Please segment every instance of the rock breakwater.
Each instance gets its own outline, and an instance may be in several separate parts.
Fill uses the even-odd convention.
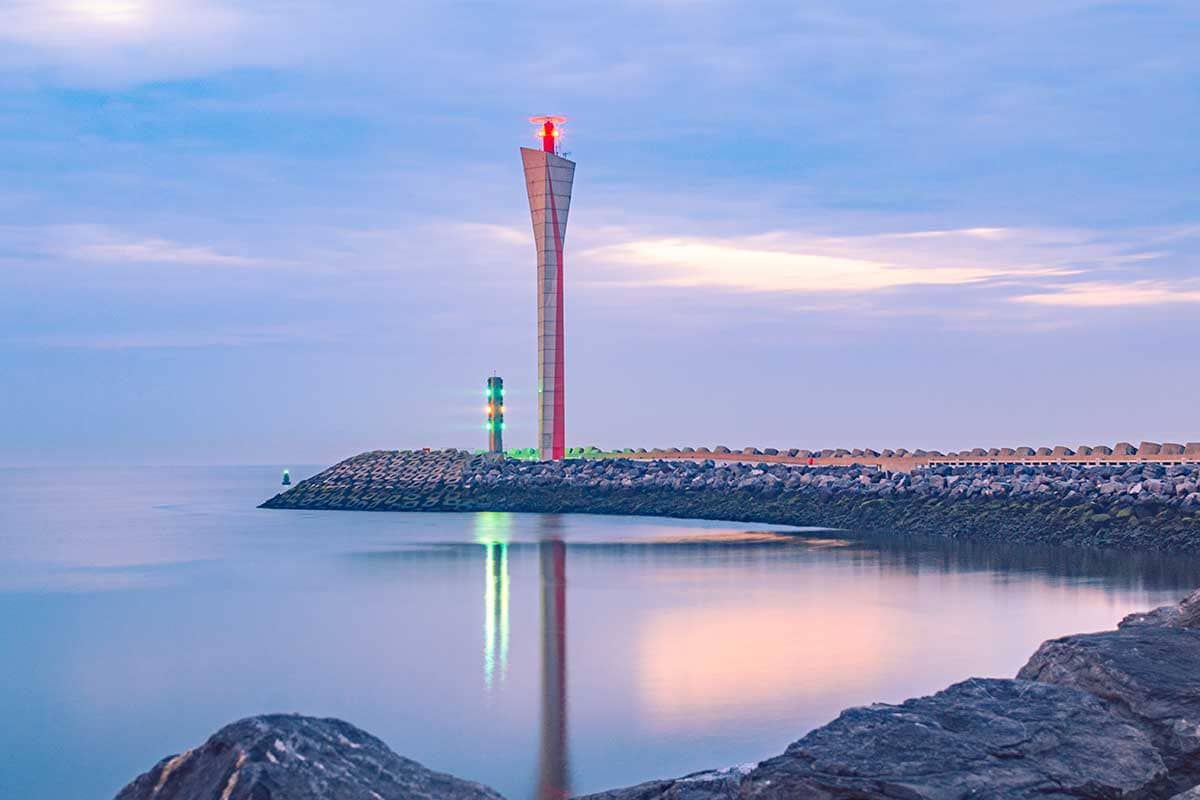
[[[494,511],[647,515],[840,528],[865,532],[941,535],[953,538],[1190,553],[1200,552],[1200,467],[1192,465],[1129,464],[1092,467],[1056,464],[1035,465],[927,466],[900,473],[862,465],[830,467],[741,462],[612,459],[527,462],[450,450],[433,452],[371,451],[348,459],[264,502],[263,508],[393,511]]]

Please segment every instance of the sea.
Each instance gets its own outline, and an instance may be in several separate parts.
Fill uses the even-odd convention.
[[[432,769],[486,783],[513,800],[589,792],[767,758],[848,707],[929,694],[969,676],[1011,677],[1046,638],[1113,627],[1124,615],[1172,602],[1200,583],[1200,561],[1179,557],[971,543],[881,534],[866,538],[835,530],[642,517],[492,513],[390,513],[260,510],[257,505],[279,491],[282,467],[298,480],[317,472],[315,465],[0,470],[0,799],[105,800],[162,758],[196,746],[227,722],[262,713],[287,712],[343,718]]]

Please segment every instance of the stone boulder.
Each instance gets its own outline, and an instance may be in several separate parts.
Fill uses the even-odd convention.
[[[844,711],[836,720],[791,745],[785,753],[752,767],[689,776],[590,796],[588,800],[783,800],[791,798],[877,800],[909,800],[977,797],[998,800],[1010,798],[1115,798],[1139,795],[1164,780],[1164,764],[1144,731],[1117,716],[1098,698],[1074,689],[1020,680],[970,679],[936,694],[897,705],[878,704]]]
[[[1105,701],[1117,715],[1144,731],[1155,745],[1172,775],[1171,789],[1185,791],[1200,782],[1200,667],[1200,590],[1176,606],[1127,617],[1115,631],[1069,636],[1044,643],[1017,675],[1021,678],[1087,691]]]
[[[222,728],[196,749],[164,759],[123,789],[115,800],[346,800],[502,800],[500,795],[484,786],[429,770],[392,752],[382,741],[348,723],[335,719],[321,719],[292,715],[269,715],[244,719]]]

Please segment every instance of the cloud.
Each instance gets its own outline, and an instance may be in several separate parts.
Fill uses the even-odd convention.
[[[250,11],[216,0],[17,0],[0,7],[0,43],[7,52],[0,57],[0,64],[48,69],[71,84],[98,85],[184,77],[237,66],[268,66],[283,63],[284,48],[266,45],[273,36],[264,18]]]
[[[257,259],[219,253],[208,247],[182,245],[161,239],[145,239],[140,241],[100,243],[76,246],[63,251],[63,255],[85,261],[138,263],[233,266],[257,265],[263,262]]]
[[[705,287],[757,292],[817,293],[844,292],[874,292],[902,287],[988,285],[1014,280],[1025,283],[1080,274],[1082,262],[1117,256],[1074,233],[993,228],[870,234],[846,237],[819,237],[791,230],[751,236],[713,237],[707,236],[635,237],[623,242],[584,249],[579,258],[612,271],[617,276],[610,282],[623,286]],[[1075,247],[1062,247],[1063,241],[1074,241]]]
[[[182,349],[225,347],[241,347],[328,341],[329,337],[315,332],[308,326],[280,326],[224,331],[206,331],[64,334],[8,336],[0,338],[3,344],[61,349],[106,350]]]
[[[271,265],[274,261],[221,252],[212,246],[181,243],[158,237],[146,237],[99,225],[73,225],[69,226],[50,226],[42,231],[42,250],[47,254],[75,261],[106,263],[241,267]]]
[[[1048,306],[1057,306],[1083,308],[1097,308],[1200,303],[1200,281],[1175,282],[1152,280],[1139,280],[1127,282],[1098,281],[1059,285],[1042,292],[1022,295],[1011,298],[1017,302]]]

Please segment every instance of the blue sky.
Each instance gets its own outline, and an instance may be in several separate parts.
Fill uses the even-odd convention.
[[[563,146],[579,164],[567,246],[567,420],[570,443],[607,446],[962,447],[1199,440],[1200,190],[1200,6],[1188,1],[766,2],[441,3],[175,0],[7,0],[0,16],[0,463],[325,463],[367,448],[482,445],[483,380],[494,369],[507,378],[510,445],[534,443],[534,256],[517,147],[534,143],[528,115],[559,112],[570,117]]]

